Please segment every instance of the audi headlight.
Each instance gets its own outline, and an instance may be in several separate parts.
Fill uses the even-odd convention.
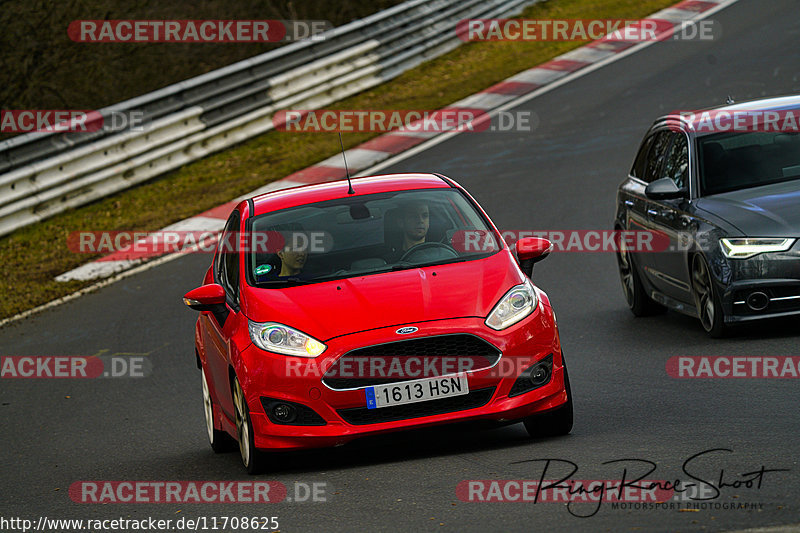
[[[282,324],[273,322],[261,323],[249,321],[249,330],[252,341],[263,350],[288,355],[303,357],[316,357],[325,351],[326,345],[311,337],[297,330]]]
[[[529,280],[522,284],[518,285],[509,290],[499,301],[488,316],[485,322],[487,326],[495,330],[503,330],[518,322],[532,313],[538,303],[537,297],[534,289]]]
[[[746,259],[762,253],[787,251],[791,248],[796,239],[788,238],[724,238],[720,240],[721,248],[725,256],[732,259]]]

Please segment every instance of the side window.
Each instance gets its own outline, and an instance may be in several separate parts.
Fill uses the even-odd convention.
[[[655,135],[650,135],[643,142],[637,155],[630,173],[632,176],[643,179],[647,160],[647,155],[654,139]]]
[[[665,130],[655,134],[647,159],[647,162],[644,174],[641,179],[648,183],[652,182],[659,178],[660,174],[660,170],[670,142],[672,133]]]
[[[238,289],[239,275],[238,262],[239,256],[238,249],[238,232],[240,220],[240,215],[238,211],[234,211],[229,218],[224,228],[217,248],[217,252],[215,268],[215,276],[218,283],[222,285],[228,295],[235,301],[238,296]]]
[[[688,184],[688,170],[689,166],[688,143],[686,136],[682,133],[673,133],[674,140],[665,159],[664,168],[662,173],[662,177],[668,177],[674,181],[679,188],[686,188]]]
[[[238,236],[238,232],[232,234],[236,236],[232,240],[234,244],[233,250],[225,255],[225,260],[226,284],[224,285],[227,293],[231,296],[233,300],[238,300],[239,274],[239,269]]]

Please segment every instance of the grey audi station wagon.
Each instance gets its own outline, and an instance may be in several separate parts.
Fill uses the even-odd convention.
[[[650,252],[620,248],[616,256],[625,297],[635,316],[653,314],[669,308],[699,318],[704,329],[713,337],[721,337],[734,325],[747,321],[800,314],[800,132],[800,95],[733,104],[694,113],[674,113],[658,119],[645,135],[629,174],[617,190],[615,230],[655,232],[668,245],[665,250]]]

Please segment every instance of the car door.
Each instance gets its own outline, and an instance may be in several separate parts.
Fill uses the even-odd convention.
[[[214,282],[219,284],[224,288],[226,295],[226,311],[221,313],[203,313],[207,323],[203,331],[207,334],[204,339],[208,369],[210,373],[207,377],[221,408],[229,418],[233,418],[234,411],[228,373],[232,339],[237,324],[236,315],[239,311],[238,301],[239,273],[239,264],[238,237],[241,221],[239,211],[233,210],[223,230],[214,260],[213,269]]]
[[[689,270],[685,252],[689,247],[692,218],[687,212],[689,193],[690,166],[689,162],[689,138],[683,131],[673,131],[669,133],[670,139],[663,163],[658,174],[658,178],[670,178],[678,188],[685,191],[682,197],[669,199],[648,199],[646,216],[648,229],[657,233],[659,238],[664,237],[662,243],[668,242],[670,247],[666,250],[652,253],[648,265],[648,274],[657,288],[666,295],[684,302],[690,302]]]

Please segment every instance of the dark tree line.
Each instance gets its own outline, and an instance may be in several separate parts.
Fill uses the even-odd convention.
[[[92,19],[312,19],[327,20],[338,26],[396,4],[401,0],[318,0],[281,2],[270,0],[246,0],[234,2],[223,0],[9,0],[0,0],[0,109],[97,109],[198,75],[274,48],[276,44],[187,44],[79,43],[70,41],[66,28],[73,20]]]

